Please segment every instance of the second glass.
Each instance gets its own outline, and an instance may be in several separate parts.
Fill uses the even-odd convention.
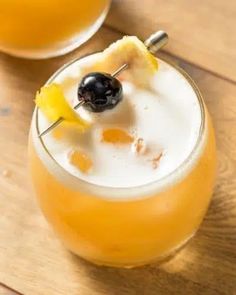
[[[0,0],[0,5],[1,9],[0,16],[0,51],[8,53],[12,55],[27,58],[46,58],[61,55],[71,51],[86,41],[98,30],[105,18],[109,8],[110,0],[33,0]]]

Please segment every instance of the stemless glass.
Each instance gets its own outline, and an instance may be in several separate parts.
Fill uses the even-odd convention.
[[[105,18],[109,8],[110,0],[20,0],[0,0],[0,50],[12,55],[27,58],[46,58],[61,55],[71,51],[86,41],[98,30]]]
[[[59,237],[70,250],[80,256],[92,262],[99,264],[120,267],[131,267],[144,264],[163,259],[183,245],[193,236],[203,219],[212,195],[216,166],[215,140],[212,124],[201,94],[189,76],[182,69],[174,68],[181,73],[191,86],[197,97],[201,112],[201,125],[199,134],[196,134],[196,144],[184,162],[171,173],[163,178],[145,185],[129,188],[121,188],[105,187],[89,183],[72,175],[61,166],[56,161],[47,149],[43,139],[38,136],[41,131],[38,123],[39,110],[36,108],[33,116],[29,141],[29,156],[31,173],[36,194],[43,212]],[[52,82],[63,70],[72,64],[68,64],[57,72],[48,82]]]

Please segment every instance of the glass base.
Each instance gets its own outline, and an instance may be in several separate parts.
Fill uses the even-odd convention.
[[[172,258],[180,251],[181,251],[192,238],[195,234],[197,232],[194,232],[184,240],[180,242],[177,246],[173,248],[166,253],[158,257],[156,257],[150,260],[136,262],[131,264],[127,263],[115,263],[100,261],[82,257],[74,252],[75,251],[70,251],[73,253],[72,254],[76,255],[85,260],[98,266],[102,266],[118,268],[122,268],[129,269],[137,267],[141,267],[146,265],[155,264],[160,264],[168,261]]]
[[[98,30],[101,26],[105,19],[108,12],[109,8],[110,5],[108,5],[93,25],[84,31],[80,32],[77,36],[73,38],[68,41],[58,44],[54,48],[53,46],[47,49],[37,49],[33,50],[21,49],[16,49],[1,47],[0,45],[0,51],[1,51],[9,55],[21,58],[30,59],[45,59],[59,56],[64,55],[74,50],[84,43],[94,35]]]

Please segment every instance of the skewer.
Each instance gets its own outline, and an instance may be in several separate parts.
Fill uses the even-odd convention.
[[[65,118],[61,117],[59,118],[46,129],[38,135],[40,136],[38,137],[41,137],[47,134],[48,133],[64,121],[64,119]],[[77,105],[75,105],[73,109],[75,110],[77,109],[85,103],[84,101],[80,101]]]
[[[121,73],[123,71],[128,68],[128,64],[123,64],[122,66],[115,71],[112,75],[114,77],[115,77]]]
[[[168,36],[166,32],[162,31],[157,31],[157,32],[151,35],[144,43],[148,50],[153,54],[154,54],[161,48],[168,43]],[[46,129],[38,135],[41,137],[45,135],[51,131],[53,129],[63,122],[64,118],[62,117],[60,117]],[[124,64],[113,73],[112,74],[113,77],[115,77],[128,68],[128,63]],[[84,101],[80,101],[77,105],[74,106],[74,110],[78,109],[81,106],[85,103]]]

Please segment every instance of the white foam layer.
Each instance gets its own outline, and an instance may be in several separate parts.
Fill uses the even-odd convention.
[[[170,174],[186,160],[194,148],[198,139],[201,125],[201,110],[196,93],[183,75],[164,61],[159,60],[159,69],[153,81],[153,92],[142,90],[127,82],[123,83],[124,99],[115,109],[98,114],[90,113],[82,109],[79,110],[80,114],[94,123],[91,129],[83,135],[71,132],[61,140],[56,140],[50,133],[42,138],[45,145],[55,161],[49,158],[37,137],[36,131],[33,127],[33,137],[37,152],[49,170],[58,178],[73,188],[77,187],[77,183],[82,181],[84,189],[93,189],[90,184],[110,188],[131,188],[156,182]],[[119,147],[101,142],[101,130],[109,127],[119,127],[127,130],[133,135],[144,139],[145,144],[151,149],[151,154],[147,156],[137,156],[129,146]],[[83,65],[94,61],[96,54],[78,61],[66,68],[56,76],[54,82],[59,83],[62,87],[66,96],[70,102],[76,101],[77,95],[77,87],[80,76],[80,69]],[[91,158],[93,162],[93,169],[86,175],[68,162],[68,153],[78,148],[86,152]],[[39,111],[39,131],[46,129],[49,123]],[[153,169],[151,159],[160,152],[164,153],[157,168]],[[189,170],[203,150],[199,147],[195,160],[187,166]],[[183,170],[181,175],[176,175],[170,182],[184,176]],[[122,198],[117,189],[116,194]]]

